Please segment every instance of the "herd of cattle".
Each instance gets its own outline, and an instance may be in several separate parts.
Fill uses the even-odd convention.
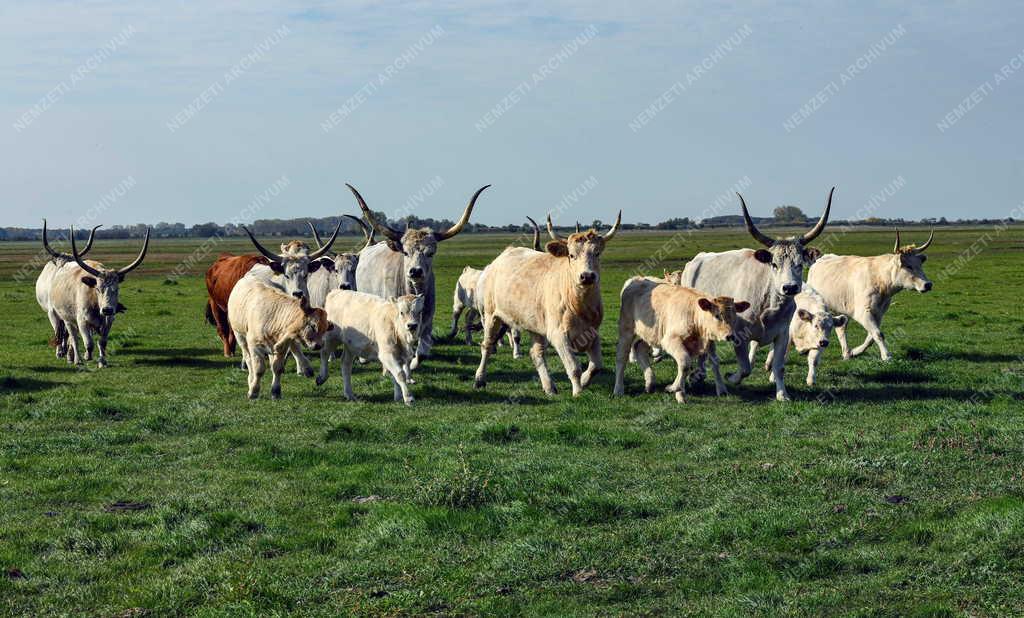
[[[813,385],[821,352],[835,329],[845,359],[863,353],[874,341],[884,361],[891,358],[880,325],[894,294],[907,288],[926,293],[933,287],[922,268],[934,234],[922,245],[901,245],[899,230],[892,252],[872,257],[825,255],[809,245],[826,229],[834,187],[817,225],[798,238],[773,238],[756,229],[742,196],[738,196],[746,229],[763,248],[698,254],[681,270],[660,277],[638,276],[628,279],[621,290],[614,395],[623,395],[626,365],[633,360],[642,368],[646,392],[654,391],[653,358],[665,354],[677,362],[676,378],[665,389],[683,403],[687,378],[703,379],[706,361],[710,361],[719,396],[749,375],[759,346],[769,347],[765,368],[771,372],[778,401],[789,400],[784,381],[784,366],[790,346],[808,357],[807,385]],[[412,372],[431,354],[436,299],[433,260],[440,243],[463,231],[485,186],[475,192],[457,223],[445,231],[393,228],[375,217],[358,191],[349,185],[364,218],[346,216],[360,224],[366,241],[357,252],[332,253],[342,222],[324,244],[311,224],[316,249],[297,239],[281,245],[279,254],[267,249],[244,227],[259,255],[221,255],[206,272],[207,319],[216,329],[228,358],[240,346],[243,368],[248,370],[248,397],[257,398],[268,364],[272,374],[271,397],[280,398],[285,359],[294,356],[298,373],[311,378],[315,372],[302,349],[320,353],[319,386],[327,379],[330,360],[341,360],[345,397],[352,400],[351,374],[354,363],[378,360],[393,383],[395,400],[411,403]],[[547,231],[551,238],[542,248],[535,220],[532,247],[508,247],[483,269],[465,268],[455,287],[450,340],[458,333],[460,316],[464,316],[465,342],[472,345],[472,331],[482,331],[480,363],[475,375],[475,387],[485,387],[487,363],[506,334],[517,359],[522,335],[530,336],[529,353],[546,394],[557,392],[544,359],[548,345],[554,348],[577,396],[603,366],[598,330],[603,320],[600,257],[621,226],[621,210],[613,226],[603,234],[591,229],[559,237],[548,216]],[[112,269],[83,257],[92,248],[96,227],[80,253],[71,228],[71,254],[58,252],[49,245],[45,219],[41,243],[50,257],[36,283],[36,299],[50,320],[57,357],[79,366],[92,358],[98,338],[98,367],[107,367],[106,348],[114,318],[125,309],[119,301],[119,283],[144,261],[149,245],[149,230],[137,259],[124,268]],[[714,345],[724,340],[735,347],[738,369],[724,380]],[[851,351],[845,338],[849,316],[864,327],[868,338]],[[587,368],[580,367],[580,354],[587,354]]]

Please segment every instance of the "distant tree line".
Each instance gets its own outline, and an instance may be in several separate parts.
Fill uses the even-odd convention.
[[[285,219],[259,219],[247,226],[255,235],[305,238],[310,235],[307,222],[311,222],[323,238],[332,233],[339,220],[334,217],[306,217]],[[245,236],[241,225],[232,223],[222,224],[210,222],[187,226],[181,223],[160,222],[152,226],[152,237],[157,238],[208,238],[213,236],[234,237]],[[622,228],[628,230],[679,230],[744,226],[743,218],[739,215],[722,215],[695,221],[688,217],[674,218],[654,224],[642,223],[623,223]],[[854,221],[832,220],[830,224],[855,226],[950,225],[993,225],[1003,223],[1013,223],[1015,219],[959,219],[949,222],[945,217],[916,220],[872,217]],[[814,223],[796,206],[784,205],[775,209],[772,217],[751,217],[758,226],[804,225]],[[385,212],[374,212],[379,221],[387,220],[390,226],[402,230],[407,225],[414,228],[425,227],[437,230],[447,229],[455,223],[447,219],[420,218],[411,215],[399,220],[389,220]],[[98,229],[96,237],[102,239],[140,238],[144,235],[147,225],[140,223],[129,225],[112,225]],[[530,229],[525,221],[497,226],[474,223],[467,224],[463,233],[517,233]],[[40,240],[41,228],[0,227],[0,240]],[[340,235],[362,235],[362,231],[356,223],[343,217]],[[69,229],[65,228],[49,228],[49,233],[54,239],[66,238]],[[85,225],[76,229],[76,238],[86,240],[91,226]],[[600,220],[595,220],[580,226],[604,229],[611,225]],[[556,225],[559,230],[572,230],[574,223],[567,225]]]

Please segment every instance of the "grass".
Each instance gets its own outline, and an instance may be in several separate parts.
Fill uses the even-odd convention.
[[[544,396],[530,362],[500,349],[483,392],[471,386],[480,351],[460,344],[442,345],[418,374],[413,408],[391,403],[391,387],[374,366],[356,368],[353,385],[362,402],[343,402],[337,367],[324,387],[286,372],[282,401],[245,401],[245,375],[221,355],[214,331],[203,319],[205,257],[173,286],[166,277],[199,243],[156,240],[146,264],[125,282],[108,370],[75,371],[53,357],[48,323],[33,299],[33,274],[18,282],[14,274],[39,248],[27,243],[0,243],[0,292],[7,324],[0,361],[0,609],[10,615],[152,615],[638,614],[940,616],[1002,616],[1024,608],[1024,359],[1022,229],[940,229],[926,268],[937,284],[934,293],[898,295],[884,325],[896,360],[883,366],[874,347],[859,359],[841,362],[836,345],[826,351],[816,388],[804,387],[805,358],[792,355],[787,382],[795,401],[779,405],[762,370],[722,399],[706,386],[681,406],[663,392],[644,396],[638,368],[627,372],[627,398],[611,399],[612,372],[606,371],[576,400],[554,358],[548,360],[561,394]],[[669,240],[669,234],[623,234],[609,246],[602,264],[607,319],[601,329],[606,365],[612,367],[619,291],[625,277]],[[466,236],[444,243],[437,259],[439,306],[435,331],[446,330],[454,281],[464,264],[483,266],[511,237]],[[689,234],[664,265],[674,269],[695,252],[750,245],[740,233],[723,231]],[[834,251],[874,255],[891,247],[891,232],[860,231],[837,237]],[[132,259],[136,242],[97,242],[95,257],[117,265]],[[992,237],[966,267],[940,274],[985,233]],[[657,364],[659,386],[670,382],[675,368]],[[246,244],[231,242],[215,250],[247,251]],[[851,343],[864,335],[853,326]]]

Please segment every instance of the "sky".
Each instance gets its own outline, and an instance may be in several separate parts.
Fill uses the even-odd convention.
[[[37,226],[44,215],[55,225],[252,221],[257,218],[324,217],[358,212],[345,183],[353,183],[376,211],[455,220],[476,188],[488,184],[472,219],[489,224],[515,223],[553,211],[555,220],[611,221],[619,208],[629,222],[738,213],[734,190],[741,189],[753,215],[768,216],[776,205],[793,204],[815,217],[835,185],[834,217],[1006,217],[1022,203],[1024,68],[1024,5],[1007,2],[796,2],[710,3],[534,1],[498,2],[320,2],[209,0],[202,2],[64,2],[7,0],[0,10],[0,226]]]

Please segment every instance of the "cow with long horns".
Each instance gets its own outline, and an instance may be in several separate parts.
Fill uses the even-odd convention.
[[[150,236],[148,227],[141,251],[135,260],[127,266],[119,269],[109,269],[99,262],[91,260],[85,262],[77,249],[72,225],[70,233],[73,264],[69,264],[57,271],[53,279],[49,294],[49,302],[54,312],[67,329],[68,361],[81,366],[86,358],[91,358],[95,343],[94,337],[98,337],[98,350],[97,367],[107,367],[106,351],[109,334],[116,314],[122,307],[119,302],[119,287],[127,275],[142,263],[147,253]],[[79,337],[84,345],[86,354],[82,354],[79,345]]]
[[[848,346],[845,323],[835,328],[844,359],[860,355],[874,342],[878,345],[882,361],[889,361],[891,356],[881,329],[882,320],[895,294],[903,290],[914,290],[920,293],[928,293],[932,288],[932,283],[922,269],[927,257],[924,252],[933,242],[934,230],[923,245],[902,245],[898,228],[892,253],[868,257],[827,254],[818,259],[808,272],[808,281],[821,295],[829,309],[854,319],[868,332],[865,341],[851,351]]]
[[[773,238],[759,231],[751,219],[743,197],[738,194],[746,227],[751,236],[765,247],[761,249],[740,249],[716,253],[698,253],[684,268],[682,284],[702,291],[713,296],[728,296],[747,300],[751,306],[740,314],[740,324],[734,344],[739,370],[728,377],[731,384],[738,384],[751,373],[749,346],[752,340],[763,346],[770,345],[774,351],[772,373],[776,388],[776,399],[780,401],[790,400],[784,382],[785,351],[789,343],[789,326],[796,307],[793,297],[801,291],[804,267],[813,263],[820,255],[820,251],[806,246],[822,233],[828,221],[834,190],[834,186],[829,194],[826,208],[815,226],[800,237]]]
[[[530,354],[545,392],[553,395],[556,391],[544,360],[544,352],[548,344],[554,347],[563,364],[572,385],[573,396],[577,396],[602,366],[598,329],[603,319],[603,306],[600,291],[600,256],[621,225],[621,210],[613,227],[604,236],[592,229],[563,238],[556,234],[548,216],[548,231],[553,240],[547,243],[545,253],[522,247],[507,247],[484,271],[485,284],[482,291],[483,313],[483,337],[481,343],[481,360],[475,376],[475,386],[480,389],[486,382],[486,366],[504,326],[532,334]],[[587,353],[589,360],[588,368],[581,373],[576,353]]]
[[[42,237],[42,245],[50,257],[44,266],[36,282],[35,289],[37,301],[39,305],[47,315],[54,332],[52,343],[56,349],[56,358],[65,358],[67,354],[67,328],[54,309],[50,301],[50,294],[53,284],[53,279],[61,269],[74,262],[74,257],[70,254],[59,252],[53,249],[48,242],[47,220],[43,218]],[[86,245],[79,255],[84,257],[92,247],[96,230],[102,226],[96,225],[91,231]],[[91,352],[86,359],[91,360]],[[124,310],[122,305],[119,309]]]
[[[436,232],[427,228],[398,230],[389,226],[386,221],[377,221],[359,192],[352,185],[347,184],[357,201],[365,217],[374,229],[384,237],[384,241],[367,247],[361,251],[356,273],[357,290],[385,298],[393,298],[410,294],[424,294],[423,312],[419,326],[419,340],[416,356],[411,365],[414,370],[429,353],[433,342],[432,330],[436,299],[433,260],[439,243],[453,237],[463,230],[469,220],[478,197],[490,184],[480,188],[473,195],[459,220],[446,231]]]
[[[324,307],[327,295],[335,289],[348,290],[357,290],[355,275],[359,260],[359,252],[374,243],[374,230],[361,219],[350,215],[342,215],[357,223],[364,236],[364,241],[360,247],[353,251],[338,253],[331,251],[319,259],[322,267],[310,275],[308,286],[310,298],[310,306],[315,307]],[[318,248],[323,246],[320,236],[312,222],[307,222]]]
[[[226,358],[232,356],[236,347],[236,340],[228,319],[227,304],[232,290],[239,280],[257,265],[265,265],[272,273],[280,275],[281,286],[285,292],[297,298],[308,296],[308,277],[322,266],[318,259],[330,251],[342,224],[341,220],[327,243],[310,254],[307,244],[300,241],[292,241],[281,245],[282,254],[275,254],[261,245],[247,228],[242,226],[255,247],[262,255],[242,255],[238,256],[222,253],[206,272],[206,284],[208,295],[206,310],[207,321],[216,328],[223,345],[223,353]],[[312,375],[312,368],[307,371]]]

